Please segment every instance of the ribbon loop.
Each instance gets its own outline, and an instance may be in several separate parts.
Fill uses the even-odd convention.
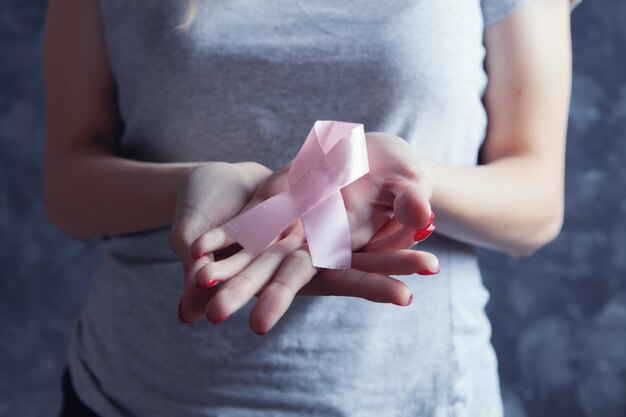
[[[299,218],[302,222],[314,267],[339,269],[350,267],[352,251],[348,218],[340,190],[367,173],[369,169],[363,124],[333,121],[316,121],[289,170],[288,175],[289,189],[270,198],[237,217],[226,226],[226,232],[243,247],[254,255],[258,255],[284,230]]]

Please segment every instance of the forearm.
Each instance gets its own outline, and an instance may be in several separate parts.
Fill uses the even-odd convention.
[[[47,212],[52,221],[66,233],[76,238],[85,239],[93,236],[128,233],[159,227],[171,223],[175,208],[177,185],[179,180],[185,172],[200,163],[149,163],[122,158],[92,147],[83,147],[51,157],[46,157],[44,164],[44,199]]]
[[[562,175],[556,167],[549,168],[532,157],[516,156],[503,158],[485,165],[474,167],[458,167],[431,161],[422,161],[423,166],[433,185],[432,207],[437,217],[436,226],[439,233],[461,241],[505,252],[515,256],[525,256],[552,240],[560,231],[563,213],[563,194]]]
[[[48,156],[44,163],[44,194],[45,204],[48,215],[57,226],[69,235],[78,239],[84,239],[97,236],[138,232],[168,225],[172,223],[176,206],[176,200],[180,179],[191,169],[202,165],[224,163],[220,162],[156,163],[138,161],[115,156],[104,150],[99,150],[92,147],[84,147],[53,156]],[[250,163],[237,163],[243,176],[248,168]]]

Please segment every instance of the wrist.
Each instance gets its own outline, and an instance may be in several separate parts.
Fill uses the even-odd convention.
[[[426,179],[430,185],[432,191],[432,195],[431,200],[435,195],[435,191],[437,188],[437,184],[438,172],[440,168],[438,163],[434,161],[425,159],[419,159],[419,163],[422,168],[423,173]]]
[[[167,178],[163,188],[165,192],[163,194],[165,199],[164,204],[166,211],[166,216],[169,225],[173,220],[176,209],[178,193],[180,188],[181,181],[188,173],[194,169],[210,164],[205,162],[193,162],[189,163],[168,163],[170,171],[166,178]]]

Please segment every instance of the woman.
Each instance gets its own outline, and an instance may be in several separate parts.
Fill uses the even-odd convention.
[[[482,285],[472,244],[520,256],[528,255],[557,236],[562,221],[564,154],[571,76],[569,0],[514,0],[358,2],[351,3],[232,0],[201,1],[184,31],[175,28],[190,6],[171,0],[144,3],[113,0],[53,0],[50,5],[46,33],[46,113],[45,198],[48,215],[65,232],[79,239],[102,235],[103,259],[94,277],[91,295],[81,316],[69,350],[65,415],[140,416],[339,415],[502,416],[495,357],[489,341],[490,328],[483,309],[489,295]],[[240,275],[211,288],[216,262],[204,249],[220,246],[207,233],[236,215],[245,205],[273,194],[280,185],[281,166],[294,156],[312,123],[319,118],[362,122],[369,131],[368,144],[381,144],[380,155],[395,155],[380,172],[387,173],[406,155],[402,170],[406,188],[391,194],[402,202],[405,228],[423,229],[419,241],[429,233],[430,206],[437,215],[437,231],[409,261],[414,270],[441,271],[437,279],[391,278],[386,275],[403,273],[397,238],[386,246],[375,248],[380,217],[365,220],[367,233],[352,239],[353,249],[375,250],[354,255],[356,269],[317,272],[304,262],[302,240],[279,248],[273,261],[247,259],[264,270],[262,279],[232,292]],[[289,270],[292,287],[285,294],[276,292],[281,267],[299,261],[302,267]],[[184,271],[186,288],[178,311],[182,321],[192,323],[205,315],[217,325],[203,321],[190,327],[179,326],[174,317]],[[374,260],[382,250],[393,250],[399,260],[383,268]],[[303,294],[347,295],[352,297],[294,297],[300,286]],[[270,308],[257,307],[271,289]],[[257,291],[259,303],[248,303]]]

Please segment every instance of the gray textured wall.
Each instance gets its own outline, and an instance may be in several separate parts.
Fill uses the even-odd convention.
[[[561,237],[531,258],[517,260],[490,252],[480,252],[487,285],[493,294],[488,311],[493,323],[493,341],[498,353],[507,417],[602,416],[626,416],[626,185],[626,2],[622,0],[587,0],[573,13],[574,62],[575,70],[568,150],[566,222]],[[46,221],[41,202],[42,108],[41,33],[45,3],[41,0],[0,0],[0,10],[0,240],[0,416],[54,416],[60,402],[59,376],[62,368],[69,331],[81,307],[98,254],[96,242],[78,243],[64,236]]]

